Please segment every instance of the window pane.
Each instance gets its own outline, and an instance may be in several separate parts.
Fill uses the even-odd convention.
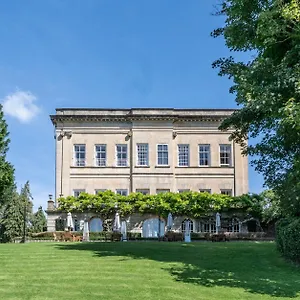
[[[147,166],[148,164],[148,144],[137,144],[137,165],[143,166]]]
[[[95,148],[95,162],[96,166],[106,166],[106,145],[96,145]]]
[[[178,145],[178,165],[181,166],[189,166],[189,145]]]
[[[77,166],[85,166],[86,152],[86,150],[85,145],[74,145],[74,165]]]
[[[168,145],[158,145],[157,148],[157,164],[160,165],[168,165]]]
[[[210,145],[199,145],[199,165],[202,166],[206,166],[210,165]]]
[[[127,166],[127,145],[118,145],[116,146],[117,156],[116,154],[117,160],[117,166]]]
[[[220,164],[223,165],[230,165],[231,163],[231,145],[220,145]]]

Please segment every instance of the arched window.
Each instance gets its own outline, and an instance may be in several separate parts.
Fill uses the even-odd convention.
[[[90,220],[89,225],[90,232],[102,232],[103,230],[103,223],[101,219],[96,217]]]
[[[149,218],[151,219],[147,219],[143,222],[142,233],[142,237],[155,238],[159,237],[157,235],[164,236],[165,232],[165,222],[162,220],[158,220],[158,218]],[[160,228],[159,226],[160,224]]]
[[[216,222],[214,218],[210,218],[210,219],[204,221],[203,224],[203,231],[207,233],[216,233]]]
[[[184,227],[186,227],[186,223],[184,222],[189,221],[190,221],[190,228],[192,233],[194,230],[194,225],[192,220],[190,219],[186,219],[184,220],[183,221],[181,225],[181,228],[182,232],[185,232],[186,228]]]
[[[229,228],[230,232],[240,232],[240,223],[238,218],[232,218],[230,223]]]

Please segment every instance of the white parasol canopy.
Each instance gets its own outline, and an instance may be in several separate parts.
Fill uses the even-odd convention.
[[[121,229],[122,239],[123,241],[127,241],[127,228],[126,221],[122,221],[121,224]]]
[[[218,233],[221,226],[221,217],[220,213],[217,212],[216,215],[216,233]]]
[[[190,237],[191,229],[191,224],[190,220],[186,220],[185,223],[185,235],[184,233],[185,242],[191,242],[191,235]]]
[[[167,225],[167,229],[170,231],[172,229],[173,223],[173,218],[171,213],[168,214]]]
[[[67,226],[69,229],[73,229],[74,227],[72,216],[73,215],[69,212],[68,211],[67,218]]]
[[[119,214],[120,213],[116,212],[114,221],[113,230],[116,231],[120,232],[121,229],[120,218]]]
[[[84,221],[83,236],[83,240],[85,241],[89,241],[89,225],[87,220]]]

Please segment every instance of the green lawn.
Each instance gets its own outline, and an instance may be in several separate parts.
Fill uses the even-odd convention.
[[[137,299],[141,300],[154,299],[192,299],[227,300],[242,299],[285,299],[289,298],[300,299],[300,269],[284,261],[278,254],[273,243],[236,242],[220,243],[209,243],[203,242],[187,244],[180,243],[150,242],[129,242],[125,243],[50,243],[0,244],[0,299],[6,300],[19,299],[63,300],[68,299],[76,300],[89,299]]]

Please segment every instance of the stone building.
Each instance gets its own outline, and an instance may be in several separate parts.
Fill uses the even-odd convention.
[[[134,192],[149,194],[169,192],[197,191],[201,192],[220,193],[231,195],[240,195],[248,192],[248,164],[247,157],[241,155],[241,147],[228,140],[230,132],[220,132],[218,127],[223,119],[233,113],[233,110],[225,109],[152,109],[136,108],[134,109],[57,109],[56,114],[50,116],[55,129],[56,152],[55,183],[55,199],[49,201],[48,213],[48,231],[55,231],[55,219],[65,219],[64,213],[56,212],[57,205],[56,200],[59,196],[78,195],[82,192],[93,193],[104,190],[109,190],[125,195]],[[101,229],[101,219],[90,213],[76,215],[76,221],[79,225],[83,218],[90,218],[90,228]],[[140,216],[140,223],[136,216],[132,216],[127,219],[129,229],[136,230],[142,233],[145,216]],[[194,220],[194,231],[213,231],[210,225],[203,224]],[[148,216],[148,220],[158,218],[155,216]],[[178,219],[178,230],[182,222]],[[130,218],[136,220],[131,222]]]

